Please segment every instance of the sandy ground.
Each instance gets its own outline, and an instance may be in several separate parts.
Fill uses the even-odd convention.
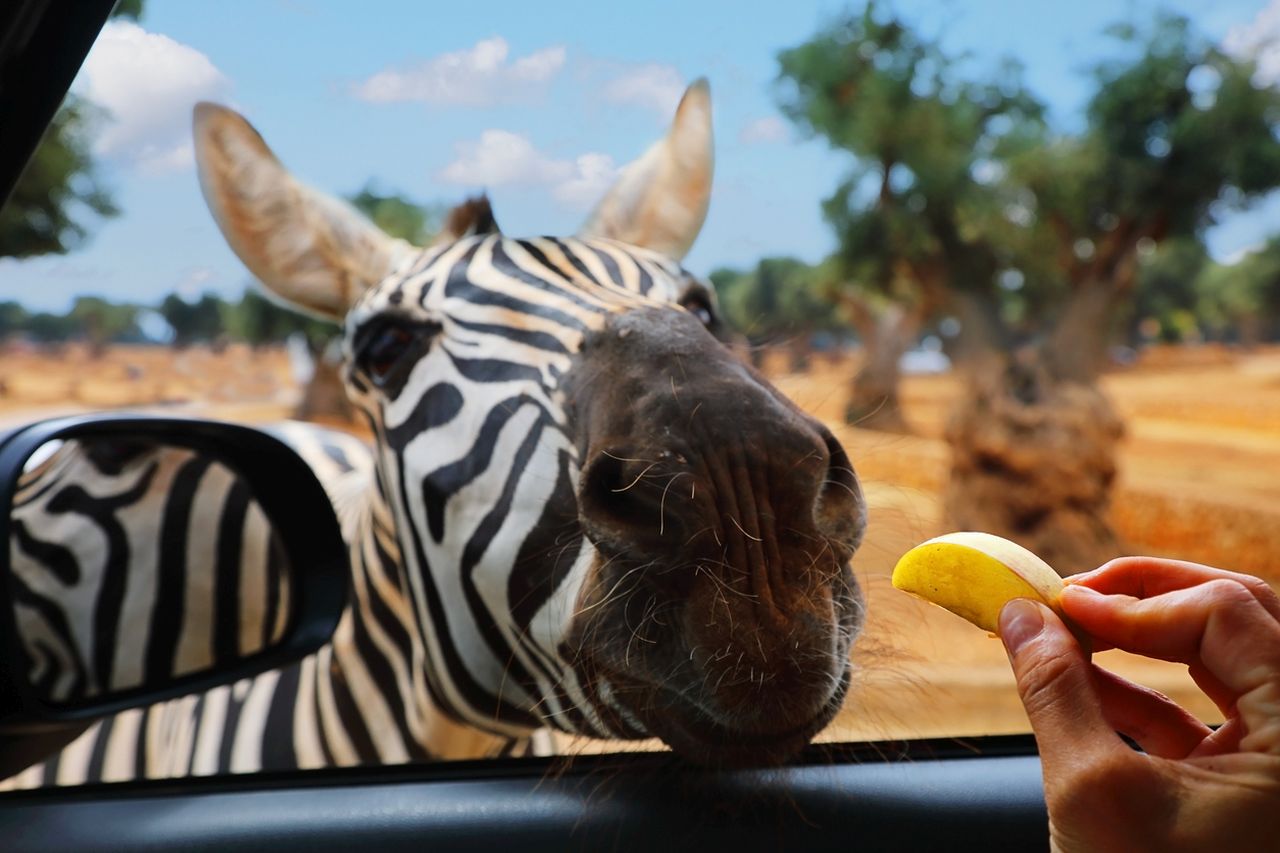
[[[887,579],[897,556],[919,541],[944,531],[937,494],[947,475],[948,452],[940,437],[950,406],[963,389],[951,376],[912,377],[904,386],[904,410],[914,434],[903,436],[850,428],[839,422],[852,365],[821,360],[805,375],[770,370],[778,385],[804,407],[828,423],[848,449],[863,480],[870,511],[869,535],[855,559],[855,570],[866,592],[869,619],[853,655],[860,674],[844,710],[822,738],[834,740],[982,734],[1028,730],[999,642],[949,614],[892,590]],[[1128,422],[1112,518],[1133,552],[1173,555],[1249,571],[1280,583],[1280,348],[1244,355],[1207,349],[1150,353],[1136,367],[1107,376],[1103,385]],[[74,346],[55,356],[13,349],[0,355],[0,424],[69,411],[157,405],[166,410],[256,423],[285,416],[298,397],[282,351],[253,352],[238,347],[217,355],[201,349],[176,354],[162,349],[116,348],[97,360]],[[1179,667],[1108,652],[1095,658],[1102,664],[1172,695],[1208,721],[1220,718]]]

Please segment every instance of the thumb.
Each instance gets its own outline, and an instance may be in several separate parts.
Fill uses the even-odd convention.
[[[1074,637],[1055,613],[1046,606],[1028,599],[1015,599],[1004,605],[999,618],[1000,635],[1008,653],[1020,696],[1032,726],[1046,771],[1053,767],[1065,772],[1068,766],[1090,763],[1102,752],[1127,748],[1106,720],[1098,690],[1092,678],[1092,665]]]

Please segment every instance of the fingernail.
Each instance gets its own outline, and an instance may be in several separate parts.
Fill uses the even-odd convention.
[[[999,618],[999,624],[1001,637],[1010,654],[1016,654],[1019,649],[1043,630],[1044,623],[1043,616],[1038,606],[1032,600],[1019,598],[1010,601],[1002,608]]]

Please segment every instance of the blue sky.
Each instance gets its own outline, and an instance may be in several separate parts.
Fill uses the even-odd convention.
[[[816,261],[835,245],[818,207],[848,166],[848,157],[797,135],[776,110],[776,54],[810,36],[847,5],[819,0],[613,3],[605,2],[447,4],[384,0],[149,0],[140,27],[114,22],[100,40],[75,85],[114,114],[94,142],[103,173],[124,214],[94,227],[92,239],[67,257],[0,261],[0,299],[14,298],[35,309],[62,310],[81,292],[151,302],[174,290],[193,296],[206,289],[238,295],[249,276],[220,239],[200,196],[190,158],[189,113],[196,99],[222,100],[246,114],[296,176],[331,193],[352,194],[368,181],[424,201],[452,202],[487,188],[504,231],[517,234],[572,233],[612,174],[662,133],[683,83],[705,74],[711,81],[717,139],[717,174],[707,225],[685,264],[701,274],[719,265],[747,266],[765,254],[789,254]],[[1047,101],[1061,127],[1077,121],[1089,86],[1082,71],[1108,48],[1099,30],[1122,15],[1146,17],[1156,3],[1079,0],[1069,3],[899,0],[896,9],[951,50],[968,52],[978,69],[1011,54],[1026,64],[1029,87]],[[1181,0],[1161,5],[1186,13],[1213,39],[1246,46],[1280,30],[1280,3]],[[1280,200],[1274,198],[1215,227],[1209,241],[1215,256],[1228,257],[1280,229]]]

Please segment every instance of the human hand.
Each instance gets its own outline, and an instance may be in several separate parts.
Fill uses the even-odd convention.
[[[1060,600],[1064,613],[1095,641],[1095,648],[1115,647],[1150,657],[1187,664],[1194,681],[1221,710],[1226,720],[1215,732],[1168,698],[1094,665],[1059,618],[1046,606],[1021,598],[1006,605],[1000,616],[1001,632],[1041,754],[1053,849],[1062,851],[1153,850],[1280,850],[1280,599],[1258,578],[1185,562],[1137,557],[1115,560],[1094,571],[1069,578]],[[1115,732],[1130,736],[1146,754],[1131,749]]]

